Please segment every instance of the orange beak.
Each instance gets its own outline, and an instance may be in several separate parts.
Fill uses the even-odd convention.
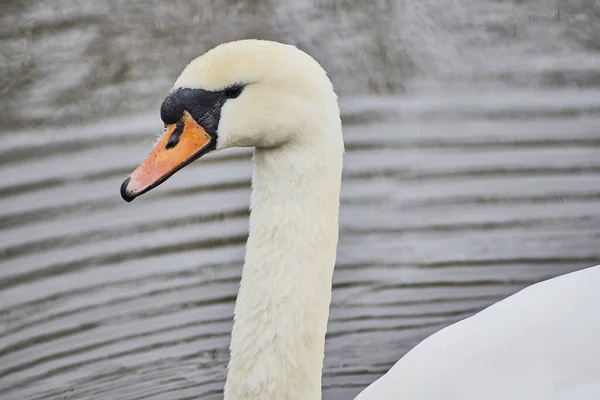
[[[201,156],[214,148],[212,137],[198,124],[188,112],[184,111],[182,118],[175,124],[167,125],[165,131],[152,151],[142,163],[121,185],[121,196],[128,203],[138,196],[156,187],[165,181],[176,172]]]

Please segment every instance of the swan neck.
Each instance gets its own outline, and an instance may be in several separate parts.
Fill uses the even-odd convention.
[[[343,146],[340,126],[334,135],[322,135],[322,143],[292,144],[273,149],[255,149],[249,237],[236,306],[225,395],[225,400],[286,399],[314,400],[321,399],[321,381],[324,353],[324,343],[332,291],[332,279],[338,239],[338,222]]]

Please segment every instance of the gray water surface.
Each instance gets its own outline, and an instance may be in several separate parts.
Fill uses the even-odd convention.
[[[325,399],[349,399],[386,371],[396,360],[426,336],[535,282],[600,262],[600,10],[598,1],[323,1],[88,1],[60,0],[42,3],[26,0],[0,3],[1,140],[0,157],[0,399],[222,399],[234,303],[240,276],[247,230],[251,167],[249,150],[230,150],[208,156],[179,172],[165,184],[129,205],[119,199],[119,184],[149,152],[156,134],[162,130],[157,108],[177,75],[189,60],[221,42],[249,36],[295,43],[323,62],[340,94],[346,145],[338,257],[327,341],[323,383]]]

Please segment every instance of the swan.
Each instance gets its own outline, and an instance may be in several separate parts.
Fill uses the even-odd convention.
[[[187,65],[162,103],[160,114],[166,128],[148,157],[123,182],[120,195],[128,202],[163,183],[175,172],[209,152],[234,147],[254,147],[249,233],[241,280],[235,308],[227,376],[224,393],[225,400],[291,399],[320,400],[324,348],[338,238],[338,217],[344,146],[337,97],[326,73],[316,60],[292,45],[256,40],[242,40],[218,45]],[[405,355],[385,374],[358,395],[358,400],[435,399],[600,399],[600,265],[538,283],[430,336]]]

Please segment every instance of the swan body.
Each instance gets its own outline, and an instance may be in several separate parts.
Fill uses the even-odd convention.
[[[268,41],[245,40],[222,44],[189,63],[160,107],[165,130],[149,156],[123,183],[120,195],[128,202],[166,181],[175,172],[209,152],[234,147],[254,147],[250,225],[244,265],[235,310],[224,400],[317,400],[321,398],[321,375],[338,235],[339,200],[344,149],[338,99],[323,68],[311,57],[293,46]],[[472,317],[451,326],[431,336],[402,358],[389,372],[359,394],[358,399],[541,399],[562,393],[584,395],[598,390],[600,343],[600,320],[594,308],[600,301],[594,282],[600,283],[600,266],[534,285]]]
[[[474,315],[437,332],[424,340],[397,362],[389,371],[361,393],[356,400],[430,399],[461,400],[490,399],[557,400],[600,399],[600,289],[600,265],[568,274],[532,285]]]

